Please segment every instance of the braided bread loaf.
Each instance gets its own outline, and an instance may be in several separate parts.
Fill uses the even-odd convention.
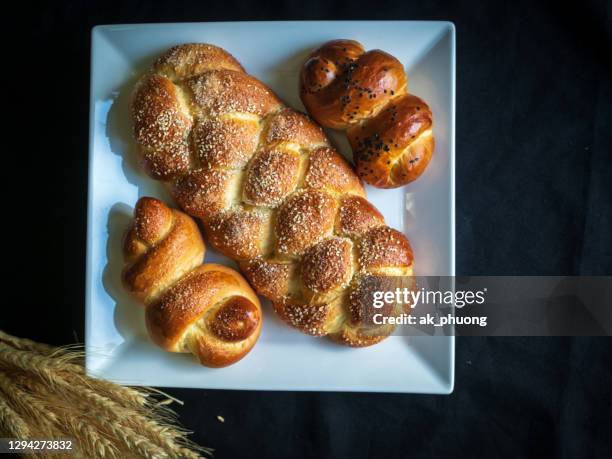
[[[132,105],[136,139],[140,146],[145,168],[152,177],[166,182],[179,205],[188,213],[201,219],[208,239],[218,251],[237,261],[256,291],[272,301],[274,309],[287,323],[304,332],[318,336],[327,335],[347,345],[362,346],[376,343],[392,332],[393,326],[371,326],[371,293],[389,282],[391,276],[412,274],[413,258],[411,247],[403,234],[386,226],[382,215],[366,200],[362,184],[349,165],[330,145],[322,130],[304,115],[284,106],[266,86],[246,73],[232,56],[220,48],[202,43],[176,46],[159,58],[137,85]],[[398,315],[401,311],[394,307],[384,313]]]
[[[166,350],[174,352],[190,352],[196,355],[202,364],[211,367],[223,367],[236,362],[246,355],[255,344],[261,331],[262,317],[260,303],[257,296],[243,278],[236,272],[221,265],[203,264],[205,246],[198,228],[194,221],[182,212],[171,209],[155,198],[141,198],[137,203],[134,210],[135,219],[128,231],[124,243],[124,257],[128,263],[123,272],[123,284],[137,299],[146,305],[146,322],[149,333],[154,342]]]
[[[300,80],[300,93],[302,101],[310,115],[323,126],[345,130],[352,148],[358,174],[371,185],[382,188],[394,188],[407,184],[420,176],[430,162],[434,147],[434,139],[432,133],[432,113],[429,107],[422,99],[407,93],[407,77],[402,64],[394,57],[380,50],[365,51],[361,44],[352,40],[332,40],[312,52],[303,67]]]

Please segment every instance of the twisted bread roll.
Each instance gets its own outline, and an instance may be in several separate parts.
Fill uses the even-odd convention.
[[[124,256],[128,264],[123,272],[123,281],[127,290],[146,306],[146,325],[152,340],[161,347],[172,352],[190,352],[196,355],[203,365],[211,367],[223,367],[236,362],[246,355],[255,344],[259,336],[262,322],[261,307],[257,296],[243,278],[236,272],[224,266],[213,264],[203,264],[205,246],[197,226],[193,220],[182,212],[170,209],[157,199],[144,197],[137,202],[134,212],[135,220],[126,235],[124,243]]]
[[[346,131],[353,152],[358,174],[371,185],[382,188],[394,188],[407,184],[420,176],[430,161],[434,147],[434,139],[432,133],[432,113],[429,107],[422,99],[407,93],[407,78],[402,64],[394,57],[380,50],[365,51],[361,44],[352,40],[332,40],[312,52],[302,69],[300,83],[301,98],[310,115],[323,126]]]
[[[380,213],[366,200],[362,184],[349,165],[330,145],[321,128],[300,113],[284,106],[268,88],[245,72],[233,57],[221,49],[210,45],[192,44],[174,47],[159,59],[137,85],[132,106],[136,139],[140,146],[146,169],[151,176],[166,182],[179,205],[188,213],[202,219],[208,240],[222,253],[239,262],[241,268],[258,293],[272,301],[275,311],[290,325],[312,335],[327,335],[350,346],[364,346],[381,341],[394,327],[371,325],[368,300],[373,290],[389,282],[391,276],[412,274],[413,257],[409,242],[403,234],[386,226]],[[395,307],[382,312],[397,315],[402,311]]]

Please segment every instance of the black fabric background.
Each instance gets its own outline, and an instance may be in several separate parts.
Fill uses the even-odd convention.
[[[424,0],[417,2],[331,1],[235,3],[227,0],[212,2],[54,2],[44,6],[23,2],[23,14],[4,16],[2,107],[9,127],[3,134],[4,179],[8,185],[5,203],[15,208],[5,211],[3,221],[11,236],[4,244],[5,283],[0,327],[11,333],[61,345],[83,340],[84,266],[85,258],[90,28],[95,24],[187,21],[305,19],[436,19],[453,21],[457,28],[457,258],[457,274],[485,275],[549,275],[612,274],[612,4],[607,0],[574,2],[568,7],[559,2],[448,2]],[[183,423],[195,432],[194,440],[217,449],[216,457],[314,458],[455,457],[610,457],[612,450],[612,373],[611,340],[602,338],[458,338],[457,343],[455,392],[449,396],[321,393],[276,393],[188,390],[167,390],[186,404],[178,409]]]

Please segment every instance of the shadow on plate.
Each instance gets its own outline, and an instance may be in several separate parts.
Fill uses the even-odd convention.
[[[115,301],[114,323],[117,329],[126,342],[135,337],[148,339],[144,319],[144,307],[131,297],[122,285],[121,274],[124,265],[122,249],[124,235],[132,219],[132,208],[122,203],[117,203],[110,209],[107,227],[108,234],[107,255],[108,261],[103,274],[103,284],[106,291]]]
[[[122,158],[122,169],[128,182],[138,187],[138,196],[154,196],[171,203],[170,195],[162,182],[153,180],[147,177],[139,163],[139,154],[137,145],[133,137],[130,104],[135,84],[153,59],[146,59],[146,64],[137,66],[138,71],[115,91],[115,97],[107,115],[106,132],[111,151]]]

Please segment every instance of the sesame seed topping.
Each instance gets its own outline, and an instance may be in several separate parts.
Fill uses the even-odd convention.
[[[367,201],[360,181],[351,167],[330,145],[322,129],[304,115],[285,107],[266,86],[244,72],[239,63],[224,51],[209,45],[187,45],[174,48],[156,62],[152,70],[137,86],[132,110],[135,137],[140,146],[147,170],[154,178],[170,182],[174,198],[186,212],[202,219],[209,242],[222,253],[237,261],[258,293],[273,300],[275,309],[290,325],[315,336],[330,334],[351,345],[365,345],[372,341],[350,330],[349,297],[355,286],[354,280],[364,272],[412,266],[412,253],[408,242],[402,234],[385,226],[383,216]],[[322,61],[313,69],[321,74],[319,83],[336,77],[347,91],[340,101],[344,116],[356,123],[381,100],[369,102],[394,90],[364,87],[366,80],[360,81],[361,65],[351,45],[349,55],[339,59]],[[193,272],[181,265],[182,280],[166,291],[160,309],[174,311],[178,317],[187,318],[198,305],[193,299],[204,294],[203,281]],[[154,213],[138,213],[134,228],[134,237],[126,247],[137,257],[147,256],[172,230],[172,219],[159,219]],[[251,323],[245,307],[233,305],[218,310],[209,326],[197,322],[200,332],[208,327],[222,340],[242,340]],[[385,132],[366,132],[358,141],[364,155],[374,158],[399,146]],[[168,258],[168,270],[179,269],[172,259]],[[369,166],[360,175],[375,173]]]

